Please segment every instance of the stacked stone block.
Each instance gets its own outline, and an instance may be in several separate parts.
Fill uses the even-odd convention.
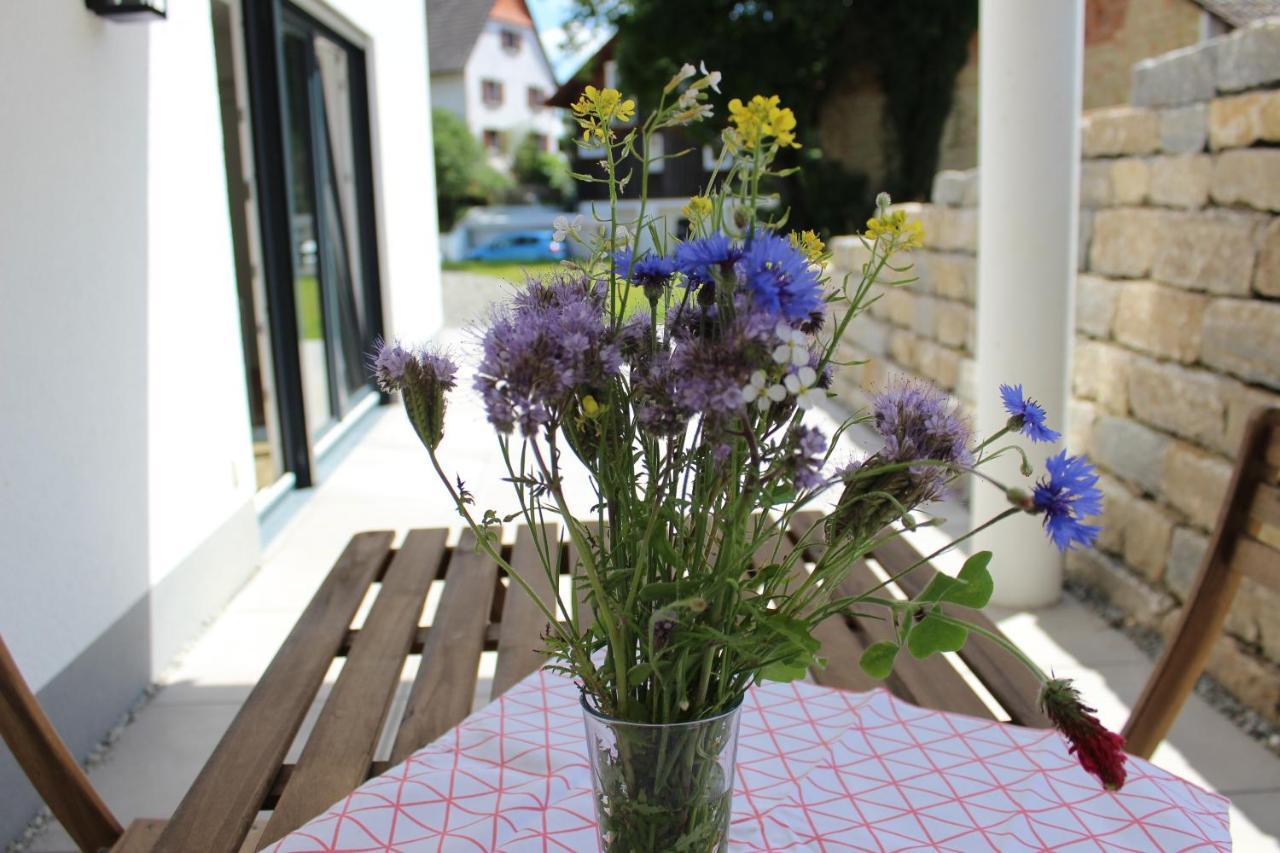
[[[871,293],[871,308],[852,324],[843,339],[838,355],[845,361],[865,362],[843,369],[837,374],[835,391],[853,408],[865,401],[865,395],[895,376],[920,376],[953,393],[965,404],[973,401],[974,303],[976,288],[977,214],[977,171],[942,171],[935,180],[934,203],[898,205],[912,218],[921,220],[925,230],[925,247],[895,259],[895,267],[905,258],[911,265],[911,269],[883,271]],[[832,275],[838,279],[847,274],[857,282],[870,255],[858,236],[842,236],[832,240]]]
[[[1224,498],[1246,420],[1257,407],[1280,403],[1280,18],[1140,63],[1133,70],[1132,105],[1087,112],[1082,126],[1081,238],[1068,438],[1072,450],[1087,451],[1102,473],[1105,507],[1098,547],[1068,554],[1068,575],[1102,592],[1138,625],[1167,635],[1188,595]],[[845,338],[845,358],[872,358],[870,364],[846,373],[837,391],[849,401],[893,372],[927,377],[971,404],[976,276],[977,174],[943,172],[935,182],[933,203],[905,206],[926,228],[926,247],[914,254],[919,281],[904,288],[877,288],[882,297]],[[1246,577],[1209,665],[1209,674],[1249,706],[1280,723],[1280,598]],[[836,273],[858,269],[866,254],[854,236],[834,239]]]

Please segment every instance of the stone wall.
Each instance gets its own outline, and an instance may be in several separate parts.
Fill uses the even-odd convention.
[[[1173,628],[1215,524],[1246,418],[1259,405],[1280,405],[1280,142],[1280,25],[1280,18],[1134,66],[1132,105],[1086,112],[1082,129],[1081,252],[1068,440],[1073,450],[1086,450],[1102,472],[1105,508],[1098,548],[1068,554],[1068,576],[1101,592],[1140,626],[1162,633]],[[940,173],[932,204],[908,206],[926,225],[926,248],[916,253],[921,281],[908,288],[888,290],[848,337],[845,356],[876,359],[848,373],[837,390],[852,401],[891,371],[926,376],[971,403],[976,230],[976,174]],[[1209,673],[1245,703],[1275,722],[1280,720],[1280,598],[1246,577],[1209,665]],[[856,237],[833,240],[835,268],[851,269],[861,263]]]

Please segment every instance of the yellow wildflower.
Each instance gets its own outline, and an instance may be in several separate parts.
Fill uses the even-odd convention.
[[[602,409],[600,405],[592,395],[588,394],[582,397],[581,402],[581,409],[584,416],[590,419],[594,419],[601,413]]]
[[[795,138],[796,118],[789,108],[779,108],[779,97],[775,95],[767,98],[757,94],[745,106],[739,98],[732,99],[728,105],[731,119],[734,125],[739,146],[745,150],[753,150],[770,138],[774,139],[777,145],[785,147],[800,147]]]
[[[571,107],[577,121],[584,131],[583,136],[588,142],[593,136],[602,140],[611,135],[608,126],[613,122],[626,123],[634,117],[636,105],[634,99],[624,99],[618,89],[609,88],[599,89],[588,84],[579,98]]]
[[[705,218],[710,215],[713,209],[713,205],[710,198],[700,195],[689,198],[689,202],[683,207],[682,211],[686,217],[691,221],[697,221]]]
[[[866,237],[871,240],[885,240],[898,250],[908,250],[921,247],[924,241],[924,228],[919,220],[907,220],[905,211],[887,211],[884,215],[868,219]]]
[[[806,230],[801,232],[793,232],[789,234],[789,240],[792,246],[805,254],[810,260],[817,263],[825,253],[826,248],[824,243],[814,231]]]

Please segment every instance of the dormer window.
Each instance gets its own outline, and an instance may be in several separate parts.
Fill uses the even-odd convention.
[[[522,41],[520,34],[514,30],[502,29],[500,32],[500,41],[502,49],[507,52],[513,54],[518,53],[521,47]]]
[[[485,105],[491,107],[495,107],[500,106],[503,102],[503,84],[499,81],[486,79],[482,81],[482,100]]]

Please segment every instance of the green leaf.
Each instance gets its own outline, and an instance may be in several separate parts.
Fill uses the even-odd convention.
[[[783,682],[790,682],[803,678],[807,672],[807,666],[789,661],[784,661],[767,665],[760,673],[760,678],[764,680]]]
[[[901,647],[891,641],[880,641],[866,648],[860,658],[859,663],[864,672],[875,679],[883,679],[891,673],[896,655]]]
[[[977,609],[984,607],[989,603],[994,587],[993,580],[987,568],[993,554],[987,550],[975,554],[968,558],[957,576],[953,577],[940,573],[935,574],[928,584],[914,600],[928,602],[946,602]]]
[[[627,675],[627,683],[628,687],[635,687],[644,683],[653,672],[653,665],[645,662],[630,669]]]
[[[985,607],[989,602],[994,590],[994,582],[987,568],[992,558],[992,551],[982,551],[974,554],[967,559],[956,579],[957,583],[945,595],[944,600],[963,606],[978,609]]]
[[[964,645],[968,632],[966,628],[944,620],[936,615],[930,614],[911,628],[907,641],[907,647],[912,656],[921,660],[937,652],[957,651]]]

